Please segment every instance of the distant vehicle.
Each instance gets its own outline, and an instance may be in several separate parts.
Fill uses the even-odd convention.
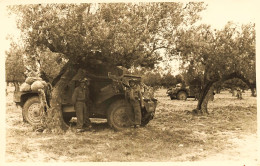
[[[108,75],[108,76],[102,78],[98,77],[91,78],[89,89],[90,89],[90,98],[93,103],[90,107],[90,118],[103,118],[108,120],[108,124],[113,128],[117,130],[120,130],[131,126],[134,119],[134,114],[133,109],[129,103],[125,99],[125,85],[132,79],[136,79],[141,81],[141,77],[130,75],[115,76],[113,77]],[[39,124],[44,113],[41,104],[38,92],[33,91],[23,92],[19,91],[14,93],[14,102],[19,105],[23,108],[22,112],[24,120],[28,122],[33,125]],[[76,81],[74,80],[69,83],[63,93],[62,98],[62,103],[63,117],[64,121],[68,123],[71,119],[71,118],[76,116],[76,115],[71,99],[72,94],[76,86]],[[142,112],[142,120],[141,125],[144,126],[149,123],[149,122],[154,116],[157,103],[156,99],[147,97],[149,98],[143,98],[145,107],[141,110]]]
[[[175,99],[182,100],[186,100],[188,98],[195,98],[196,96],[197,91],[198,93],[198,87],[196,86],[184,86],[180,83],[173,87],[168,89],[166,93],[166,94],[171,97],[170,98],[171,100]]]

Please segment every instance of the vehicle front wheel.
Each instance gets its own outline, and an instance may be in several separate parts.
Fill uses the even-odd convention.
[[[177,97],[178,100],[186,100],[187,98],[187,93],[183,91],[179,91],[181,92],[178,92]]]
[[[107,118],[109,126],[116,130],[123,130],[123,129],[131,127],[133,124],[134,118],[134,114],[133,110],[131,106],[127,101],[123,99],[118,99],[120,100],[115,101],[110,105],[107,114]]]
[[[42,107],[41,109],[41,105],[40,100],[38,96],[34,96],[34,97],[29,98],[25,103],[22,111],[23,117],[25,121],[32,125],[37,125],[41,123],[41,119],[42,119],[44,115],[44,111]]]

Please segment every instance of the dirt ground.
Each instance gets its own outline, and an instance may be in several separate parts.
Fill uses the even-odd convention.
[[[121,132],[115,132],[107,125],[106,120],[91,119],[93,124],[94,131],[90,131],[82,133],[76,133],[73,127],[68,131],[62,134],[54,134],[34,132],[32,126],[23,122],[22,117],[21,108],[15,106],[12,100],[12,95],[13,88],[8,88],[8,94],[6,98],[6,147],[5,162],[82,162],[139,161],[145,161],[149,162],[158,161],[162,162],[205,161],[244,161],[257,162],[257,102],[255,97],[251,97],[249,91],[243,94],[243,99],[239,100],[232,96],[229,92],[225,91],[215,95],[215,100],[209,103],[209,116],[195,116],[187,114],[187,110],[191,110],[196,107],[197,102],[192,99],[185,101],[171,100],[166,94],[166,89],[157,90],[155,95],[158,100],[157,110],[154,119],[145,127],[137,129],[132,128]]]

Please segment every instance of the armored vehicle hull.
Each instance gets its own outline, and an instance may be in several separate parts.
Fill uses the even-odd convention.
[[[89,95],[90,101],[86,101],[86,103],[90,113],[90,118],[100,118],[107,119],[109,125],[113,128],[117,130],[121,130],[128,127],[133,126],[134,116],[133,108],[125,98],[125,85],[129,80],[133,78],[141,80],[141,77],[134,76],[128,75],[123,75],[119,77],[111,76],[90,76]],[[30,92],[14,92],[14,102],[22,107],[22,112],[24,120],[28,122],[33,125],[39,124],[44,114],[43,113],[44,109],[41,104],[38,92],[28,91]],[[68,124],[72,117],[77,117],[72,102],[72,94],[77,84],[77,80],[73,79],[74,80],[70,81],[62,93],[62,105],[63,117],[64,121]],[[142,115],[142,126],[145,126],[154,116],[157,103],[157,100],[153,98],[144,98],[144,108],[141,109]],[[145,91],[142,93],[146,93]]]

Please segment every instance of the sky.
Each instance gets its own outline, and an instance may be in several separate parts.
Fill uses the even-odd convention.
[[[201,23],[205,23],[210,24],[213,28],[220,29],[229,21],[233,21],[233,22],[241,24],[245,24],[251,22],[256,22],[257,10],[257,1],[249,0],[224,0],[226,1],[220,0],[209,0],[204,2],[208,4],[208,5],[206,10],[201,13],[202,17]]]

